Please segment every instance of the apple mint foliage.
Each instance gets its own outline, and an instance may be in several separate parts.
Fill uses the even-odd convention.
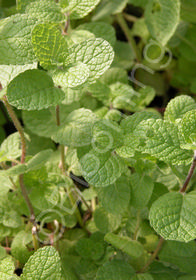
[[[196,22],[195,18],[196,2],[192,0],[26,0],[12,1],[0,0],[0,245],[0,279],[5,280],[191,280],[196,278],[196,110]]]

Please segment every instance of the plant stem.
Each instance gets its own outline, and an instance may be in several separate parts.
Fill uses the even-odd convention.
[[[140,212],[142,211],[138,210],[137,215],[137,220],[134,234],[133,239],[133,240],[137,240],[137,236],[140,224],[140,219],[141,221],[140,216]]]
[[[193,161],[191,166],[189,170],[189,172],[183,186],[180,190],[180,193],[185,193],[187,189],[189,183],[193,175],[196,165],[196,150],[194,150],[194,152]]]
[[[158,255],[158,254],[160,251],[165,240],[161,237],[157,246],[155,250],[147,262],[144,266],[139,272],[140,273],[142,273],[146,271],[146,270],[155,259]]]
[[[64,145],[60,145],[61,161],[61,168],[63,173],[65,173],[66,169],[65,164],[65,149]],[[57,126],[60,126],[60,109],[58,104],[56,107],[56,122]]]
[[[123,13],[124,18],[129,21],[131,22],[135,22],[139,19],[138,18],[132,15],[126,14],[128,13]]]
[[[26,151],[26,142],[24,132],[20,122],[17,117],[12,107],[8,102],[6,96],[4,96],[3,99],[4,104],[7,110],[9,115],[13,122],[15,127],[17,130],[20,136],[21,140],[22,155],[21,156],[21,164],[25,163]],[[23,181],[23,174],[19,175],[19,182],[22,194],[25,200],[29,210],[31,217],[30,216],[30,220],[34,225],[35,221],[35,216],[33,207],[30,200],[28,196],[28,194]]]
[[[4,96],[3,99],[4,104],[7,110],[9,115],[12,120],[15,127],[19,133],[19,134],[21,138],[21,144],[22,152],[21,159],[21,163],[25,163],[26,149],[26,142],[24,132],[19,120],[18,119],[13,109],[9,103],[8,102],[6,96]]]
[[[118,22],[118,23],[123,31],[131,47],[137,61],[139,62],[141,61],[141,57],[140,52],[139,52],[135,41],[131,34],[128,26],[122,14],[118,14],[117,13],[116,18]]]

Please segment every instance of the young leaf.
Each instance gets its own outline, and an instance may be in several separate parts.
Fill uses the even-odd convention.
[[[62,35],[60,31],[55,25],[47,23],[43,23],[45,24],[37,24],[34,28],[32,32],[32,38],[33,50],[39,61],[42,66],[47,69],[56,66],[60,65],[63,63],[68,47],[66,40],[66,38]],[[56,5],[54,2],[53,3]]]
[[[21,156],[21,141],[20,136],[18,132],[17,132],[8,136],[3,142],[0,147],[0,162],[5,161],[11,161],[12,159],[16,159]]]
[[[180,193],[169,193],[162,196],[157,200],[153,204],[150,210],[149,218],[152,226],[155,230],[160,235],[167,240],[174,240],[184,242],[188,242],[196,238],[196,230],[195,226],[196,220],[196,192],[194,191],[184,195]]]
[[[53,106],[59,104],[64,98],[64,92],[60,89],[55,87],[51,78],[46,72],[34,69],[35,70],[28,70],[20,74],[15,78],[11,82],[8,86],[7,93],[9,103],[19,109],[30,110],[39,110]]]
[[[134,269],[127,263],[125,261],[119,260],[113,260],[109,262],[107,262],[102,266],[99,268],[95,279],[98,280],[131,280],[135,273]]]
[[[178,0],[150,0],[146,6],[145,17],[147,26],[149,30],[152,35],[160,44],[164,45],[168,44],[167,43],[174,33],[180,20],[180,1]]]
[[[48,280],[46,279],[55,280],[61,280],[61,267],[60,258],[58,253],[54,247],[47,246],[37,250],[29,259],[25,265],[23,271],[23,273],[21,277],[22,280]]]
[[[107,233],[104,238],[107,242],[116,248],[127,254],[132,258],[139,258],[144,253],[144,249],[142,245],[137,241],[133,240],[130,238],[126,236],[119,236],[115,234],[111,233]]]
[[[194,99],[189,96],[185,95],[181,95],[171,100],[168,104],[165,111],[164,115],[164,119],[168,121],[174,122],[179,119],[181,119],[185,113],[191,110],[196,109],[196,104],[194,100]]]
[[[108,42],[100,38],[96,39],[91,39],[87,40],[68,49],[68,55],[66,58],[65,65],[73,64],[76,63],[81,62],[87,65],[90,71],[90,75],[88,79],[89,84],[90,83],[94,82],[94,80],[100,77],[110,66],[112,62],[114,57],[114,53],[112,48]]]
[[[91,12],[100,1],[101,0],[72,0],[68,1],[64,0],[59,1],[64,8],[64,12],[69,12],[70,14],[70,18],[73,19],[77,19],[85,17],[85,16]]]

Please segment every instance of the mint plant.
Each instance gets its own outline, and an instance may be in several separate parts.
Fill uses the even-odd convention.
[[[195,100],[196,86],[195,16],[196,4],[191,0],[148,0],[114,0],[76,0],[29,0],[7,1],[1,0],[0,5],[0,188],[0,278],[7,280],[15,279],[60,280],[191,280],[196,278],[196,178],[194,172],[196,165],[196,104]]]

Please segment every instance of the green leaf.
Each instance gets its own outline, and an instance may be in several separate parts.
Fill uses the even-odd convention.
[[[0,25],[0,64],[7,64],[5,65],[14,64],[12,65],[19,64],[29,64],[34,62],[35,58],[31,42],[31,33],[33,28],[36,23],[36,19],[32,18],[27,15],[16,14],[12,16],[5,19],[1,20]]]
[[[142,7],[143,8],[147,5],[147,1],[145,0],[128,0],[128,3],[138,7]]]
[[[40,152],[34,156],[28,161],[27,166],[27,171],[39,169],[42,166],[48,161],[53,151],[50,149],[46,150],[44,150]]]
[[[148,273],[140,274],[138,272],[138,274],[132,277],[131,280],[154,280],[153,276],[152,275]]]
[[[44,19],[45,22],[58,23],[60,23],[64,21],[65,19],[65,17],[61,10],[60,6],[57,4],[52,0],[41,0],[43,1],[37,0],[39,1],[33,1],[32,3],[28,4],[25,10],[25,12],[31,16],[39,21]]]
[[[121,175],[125,170],[125,164],[123,160],[113,152],[104,152],[103,150],[103,153],[97,152],[95,150],[91,150],[90,152],[85,154],[80,160],[81,167],[82,173],[84,177],[89,184],[91,184],[96,187],[105,187],[114,183]]]
[[[96,82],[89,85],[87,85],[85,89],[92,94],[92,96],[103,102],[104,104],[108,104],[109,102],[110,89],[107,85],[102,83],[98,80],[96,80]]]
[[[23,111],[23,120],[24,122],[26,127],[34,133],[40,136],[47,137],[51,137],[58,129],[57,125],[56,124],[55,107],[51,107],[50,109],[46,109],[37,111],[30,111],[32,112],[27,111]],[[65,123],[68,114],[74,110],[78,108],[78,104],[76,103],[68,106],[62,105],[59,106],[59,111],[60,119],[62,124]]]
[[[169,241],[165,242],[159,254],[159,257],[162,262],[166,262],[174,265],[178,267],[180,271],[188,273],[195,274],[196,272],[196,246],[195,241],[190,241],[192,242],[185,243],[174,241]]]
[[[192,110],[188,112],[183,116],[181,124],[181,128],[185,141],[188,143],[194,144],[195,147],[192,149],[196,149],[196,110]]]
[[[52,76],[54,82],[57,86],[73,88],[83,84],[88,80],[90,73],[90,71],[87,65],[80,62],[68,67],[64,67],[64,69],[57,69],[50,72]]]
[[[120,41],[117,40],[114,47],[115,55],[114,60],[112,66],[115,67],[119,67],[126,70],[126,69],[129,70],[134,64],[134,60],[135,56],[129,43]]]
[[[0,147],[0,162],[5,161],[10,161],[14,159],[16,159],[21,156],[21,140],[20,136],[18,132],[17,132],[8,136],[3,142]]]
[[[28,260],[29,258],[33,253],[33,252],[28,250],[27,245],[32,242],[32,235],[30,232],[26,232],[23,230],[16,234],[12,242],[11,247],[12,256],[16,258],[21,264],[25,264]]]
[[[182,20],[187,21],[192,23],[196,23],[195,12],[196,14],[196,4],[194,0],[181,0],[181,16]]]
[[[4,89],[7,85],[8,85],[10,81],[14,79],[17,75],[29,69],[33,69],[37,68],[37,63],[33,63],[35,64],[18,65],[0,65],[0,81]]]
[[[181,55],[191,62],[196,62],[196,36],[195,38],[196,30],[196,26],[191,24],[184,38],[182,38],[181,45],[180,43],[179,49],[181,53]]]
[[[164,119],[169,121],[174,122],[179,119],[182,119],[183,115],[187,112],[191,110],[196,109],[196,104],[194,100],[194,99],[189,96],[185,95],[181,95],[171,100],[168,104],[165,111],[164,115]]]
[[[130,238],[126,236],[121,236],[111,233],[107,233],[104,238],[106,242],[107,242],[116,248],[127,254],[132,258],[139,258],[144,253],[144,249],[142,245],[137,241],[133,240]]]
[[[59,104],[63,100],[64,96],[64,92],[60,89],[55,87],[51,78],[46,72],[34,69],[36,70],[28,70],[20,74],[15,78],[11,82],[8,86],[7,93],[9,103],[19,109],[30,110],[39,110],[53,106]],[[23,89],[25,84],[25,90]]]
[[[114,0],[112,1],[108,0],[104,0],[106,1],[102,1],[96,10],[96,12],[94,16],[93,15],[93,20],[96,21],[108,16],[110,16],[112,14],[116,14],[122,12],[124,8],[125,8],[127,4],[127,0]]]
[[[128,84],[128,78],[127,71],[124,70],[124,69],[116,67],[113,67],[109,69],[101,76],[99,80],[103,83],[108,85],[115,84],[117,82],[123,83],[124,84]]]
[[[101,0],[72,0],[68,1],[64,0],[61,0],[62,5],[65,9],[64,8],[64,12],[69,12],[70,14],[70,18],[73,19],[77,19],[85,17],[88,14],[93,10],[100,1]]]
[[[13,176],[22,174],[27,170],[27,166],[24,164],[19,164],[17,165],[16,165],[12,167],[8,168],[10,169],[0,171],[0,175],[7,176]]]
[[[37,250],[29,259],[25,265],[23,271],[23,275],[22,273],[21,279],[26,280],[48,280],[46,279],[55,280],[61,280],[61,267],[60,258],[58,253],[54,247],[47,246]]]
[[[133,173],[130,178],[132,187],[131,198],[131,205],[136,208],[144,208],[148,203],[151,197],[153,191],[154,185],[152,178],[146,175],[141,176],[141,175],[137,173]]]
[[[94,212],[94,221],[96,226],[99,231],[106,234],[106,233],[114,231],[120,226],[121,221],[121,217],[118,215],[114,215],[110,213],[106,212],[106,210],[102,207],[98,207]]]
[[[96,119],[96,116],[91,111],[87,109],[81,108],[70,113],[67,117],[65,121],[65,125],[60,126],[57,131],[53,134],[52,139],[56,142],[67,146],[80,147],[90,144],[92,140],[92,126]]]
[[[98,191],[98,197],[101,204],[108,212],[114,214],[114,215],[123,214],[126,210],[128,206],[130,201],[131,191],[130,184],[128,180],[125,176],[121,176],[115,183],[104,188],[100,188],[96,191]]]
[[[150,210],[149,216],[151,225],[155,230],[160,235],[167,240],[174,240],[184,242],[188,242],[196,238],[196,230],[195,226],[196,220],[195,210],[196,200],[196,192],[194,191],[184,195],[180,193],[169,193],[162,196],[157,200],[153,204]]]
[[[97,260],[101,258],[104,254],[104,244],[100,242],[95,242],[95,241],[88,238],[83,238],[79,240],[76,245],[76,252],[81,256],[84,258],[89,259]]]
[[[88,79],[89,84],[90,83],[94,82],[94,80],[100,77],[110,66],[113,60],[114,56],[114,52],[112,48],[108,42],[100,38],[96,38],[98,39],[91,39],[87,40],[68,49],[68,55],[65,62],[66,65],[72,64],[76,63],[81,62],[87,65],[90,71],[90,75]]]
[[[13,185],[10,179],[6,176],[0,175],[0,179],[1,185],[0,183],[1,196],[2,196],[6,195],[9,191],[9,190],[13,189]]]
[[[85,23],[78,26],[77,29],[78,30],[86,30],[94,34],[96,38],[102,38],[107,41],[112,45],[110,46],[114,46],[116,39],[115,33],[115,29],[110,25],[108,23],[102,22],[88,22],[90,23]]]
[[[63,63],[68,48],[67,44],[66,39],[61,33],[60,29],[59,29],[54,25],[47,23],[43,23],[45,24],[37,24],[34,28],[32,32],[32,38],[33,50],[39,61],[42,66],[47,69],[55,66],[60,65]],[[56,5],[54,2],[53,3]]]
[[[141,153],[148,153],[153,156],[159,159],[172,164],[176,165],[185,164],[189,164],[192,160],[192,152],[185,150],[181,149],[181,144],[183,144],[182,138],[179,133],[178,127],[173,123],[159,119],[158,120],[151,119],[141,122],[139,126],[142,131],[146,133],[146,139],[145,137],[142,144],[140,147]]]
[[[164,45],[168,44],[167,43],[174,33],[180,20],[180,1],[178,0],[150,0],[146,6],[145,15],[146,23],[149,30],[151,34],[160,44]]]
[[[135,273],[134,269],[127,263],[125,261],[121,260],[113,260],[109,262],[107,262],[102,266],[99,268],[95,279],[98,280],[131,280]]]
[[[11,256],[9,256],[0,261],[0,278],[3,280],[15,280],[19,279],[14,273],[15,268],[14,263]]]

